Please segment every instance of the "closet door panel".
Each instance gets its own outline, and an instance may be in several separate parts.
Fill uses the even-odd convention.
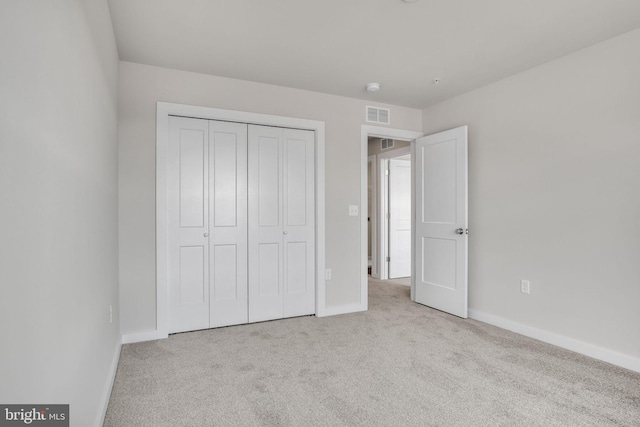
[[[179,223],[180,227],[204,227],[205,225],[206,202],[205,187],[205,170],[206,166],[205,157],[205,135],[204,131],[200,130],[180,128],[178,137],[179,167]]]
[[[209,121],[209,159],[210,217],[209,258],[210,278],[210,327],[234,325],[248,322],[247,227],[247,125],[227,122]]]
[[[216,266],[213,270],[213,282],[212,299],[215,303],[219,302],[236,301],[239,295],[238,276],[238,268],[237,245],[213,245],[213,256],[212,263]]]
[[[311,131],[283,129],[284,162],[284,172],[283,185],[285,189],[284,194],[284,224],[283,231],[285,268],[283,306],[284,317],[307,315],[315,313],[315,220],[314,215],[315,193],[315,160],[314,156],[315,134]]]
[[[305,293],[307,292],[309,284],[307,280],[307,242],[287,242],[285,252],[287,253],[286,266],[287,266],[285,274],[287,286],[286,293],[290,295]]]
[[[179,291],[179,303],[183,305],[188,304],[201,304],[205,303],[206,285],[205,277],[207,268],[205,259],[206,247],[203,245],[199,246],[181,246],[179,249],[179,281],[178,285]]]
[[[215,131],[216,125],[221,128],[221,124],[214,123],[211,127],[214,132],[212,133],[211,150],[211,161],[213,172],[212,180],[213,212],[213,223],[214,227],[233,227],[237,226],[238,204],[239,200],[238,187],[238,176],[242,165],[238,163],[238,158],[239,144],[244,144],[244,141],[238,141],[238,137],[241,136],[234,132],[227,132]],[[245,130],[239,128],[236,132]]]
[[[258,254],[258,267],[257,271],[258,289],[258,293],[259,297],[278,297],[280,294],[280,274],[278,266],[281,264],[280,255],[280,245],[273,243],[264,243],[259,245]],[[273,311],[277,314],[280,312],[275,310]]]
[[[249,322],[283,318],[283,250],[282,243],[283,237],[282,216],[282,129],[272,127],[249,125],[248,179],[249,199]]]
[[[208,125],[206,120],[171,117],[169,121],[169,136],[167,173],[168,187],[168,231],[169,245],[168,249],[169,303],[169,333],[209,328],[208,245],[206,234],[208,230],[208,166],[207,162],[208,150]]]
[[[307,173],[306,150],[307,148],[304,140],[296,139],[288,139],[286,142],[286,199],[286,226],[305,226],[308,220],[307,215]]]
[[[263,136],[259,136],[257,144],[257,167],[258,227],[279,227],[281,224],[281,191],[280,158],[281,143],[279,137]],[[280,134],[280,129],[276,131]]]

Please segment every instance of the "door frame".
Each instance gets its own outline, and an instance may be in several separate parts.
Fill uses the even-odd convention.
[[[368,160],[368,137],[389,138],[411,141],[412,165],[412,181],[415,182],[414,169],[414,139],[424,136],[424,132],[367,125],[361,125],[361,139],[360,160],[361,182],[360,207],[367,207],[368,198],[367,194],[368,190],[367,164]],[[360,270],[360,310],[365,311],[368,307],[368,248],[367,215],[361,215],[360,228],[360,257],[361,261]],[[414,285],[413,278],[415,275],[412,267],[411,299],[414,299]],[[415,219],[412,211],[412,228],[415,228]],[[412,257],[414,253],[414,244],[412,235]],[[412,194],[412,205],[416,196]]]
[[[390,219],[385,214],[385,208],[388,212],[389,198],[389,176],[385,174],[386,166],[383,162],[386,162],[394,158],[406,155],[411,155],[413,151],[411,145],[409,146],[387,151],[378,155],[378,179],[380,183],[379,190],[377,196],[379,200],[377,214],[380,219],[378,227],[378,231],[379,235],[377,253],[380,261],[380,280],[385,280],[389,279],[389,263],[385,261],[389,254],[389,225]],[[411,196],[412,212],[413,214],[414,196],[414,188],[413,169],[411,170]],[[413,156],[410,163],[413,168]],[[413,216],[412,218],[412,228],[413,226]],[[414,144],[412,139],[411,144]]]
[[[150,339],[168,338],[168,255],[167,210],[168,206],[167,187],[167,168],[169,133],[169,116],[178,116],[202,119],[226,121],[315,131],[315,227],[316,249],[316,316],[321,317],[328,315],[326,308],[325,295],[326,286],[325,279],[325,123],[320,121],[238,111],[163,102],[157,102],[156,143],[156,326],[155,337],[146,336]]]
[[[377,251],[378,243],[377,244],[378,234],[377,228],[378,220],[377,204],[378,196],[378,191],[377,176],[378,166],[377,155],[373,155],[369,155],[367,159],[367,169],[369,168],[369,164],[371,164],[371,175],[372,181],[367,183],[367,194],[369,194],[369,187],[371,187],[372,200],[371,201],[372,210],[371,210],[367,227],[371,229],[370,235],[367,238],[371,241],[366,244],[371,246],[371,276],[378,279],[380,276],[378,264],[378,255]],[[369,200],[367,200],[367,210],[368,208],[368,204]]]

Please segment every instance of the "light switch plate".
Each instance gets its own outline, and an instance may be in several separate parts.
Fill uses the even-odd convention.
[[[359,209],[358,205],[349,205],[349,216],[358,216],[359,212]]]

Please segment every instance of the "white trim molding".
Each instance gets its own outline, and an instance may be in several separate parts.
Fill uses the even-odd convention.
[[[485,313],[470,309],[468,313],[469,318],[485,323],[562,348],[627,369],[640,373],[640,359],[617,352],[572,338],[523,324],[491,314]]]
[[[106,382],[104,386],[101,398],[99,411],[96,417],[95,426],[99,427],[103,426],[104,421],[108,407],[109,402],[115,379],[122,345],[121,337],[118,335],[112,359],[107,376]]]
[[[147,330],[149,331],[144,331],[132,333],[122,334],[122,344],[125,344],[141,342],[156,340],[162,338],[167,338],[160,336],[157,330]]]
[[[367,182],[367,192],[369,195],[369,187],[371,187],[371,192],[372,197],[371,204],[371,212],[367,212],[369,218],[367,227],[371,229],[369,239],[372,241],[367,243],[371,245],[371,277],[379,279],[380,277],[379,265],[380,265],[377,249],[379,245],[378,238],[378,212],[377,207],[379,203],[378,190],[378,171],[379,167],[377,157],[379,156],[375,155],[369,155],[367,161],[367,169],[371,166],[371,172],[372,182]],[[367,211],[369,207],[369,201],[367,201]],[[369,230],[367,232],[369,235]]]
[[[326,308],[324,312],[323,316],[331,316],[366,311],[366,308],[363,309],[361,304],[347,304],[349,305],[334,306]]]
[[[325,123],[320,121],[213,108],[162,102],[157,102],[156,167],[156,256],[157,273],[156,280],[157,330],[125,335],[128,343],[168,337],[168,288],[167,211],[168,205],[166,173],[169,126],[169,116],[177,116],[291,128],[298,129],[311,130],[315,132],[316,200],[315,206],[316,220],[316,316],[320,317],[328,315],[326,306],[325,259]]]

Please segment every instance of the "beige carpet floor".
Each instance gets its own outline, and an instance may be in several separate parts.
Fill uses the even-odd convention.
[[[381,283],[383,284],[388,283],[395,284],[399,284],[407,286],[411,286],[411,277],[404,277],[406,278],[402,278],[392,279],[380,282]],[[374,280],[376,280],[370,277],[369,277],[370,279]]]
[[[640,374],[604,363],[472,320],[463,320],[411,302],[409,298],[409,287],[371,279],[368,312],[323,318],[306,317],[173,335],[166,340],[124,345],[104,426],[551,426],[640,426]]]

